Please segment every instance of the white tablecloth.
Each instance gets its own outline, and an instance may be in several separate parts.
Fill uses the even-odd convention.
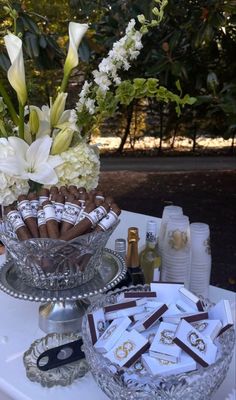
[[[77,380],[71,385],[67,387],[62,387],[44,388],[39,384],[29,381],[26,377],[25,370],[22,357],[24,353],[35,339],[45,336],[45,333],[40,330],[38,326],[38,312],[39,304],[32,302],[15,299],[0,291],[0,400],[41,400],[44,398],[48,400],[76,400],[80,399],[87,400],[108,400],[107,396],[100,389],[89,372],[82,378]],[[139,227],[140,235],[140,248],[144,245],[145,239],[146,221],[151,217],[144,215],[123,211],[120,224],[108,242],[107,246],[114,250],[114,240],[119,237],[127,238],[127,229],[130,225]],[[217,392],[211,400],[224,400],[236,385],[235,380],[235,352],[233,358],[227,377]],[[223,298],[229,300],[235,311],[236,294],[232,292],[210,286],[209,298],[213,301],[216,302]],[[161,219],[155,218],[159,224]]]

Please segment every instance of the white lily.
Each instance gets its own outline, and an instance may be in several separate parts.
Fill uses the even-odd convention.
[[[51,107],[50,112],[50,124],[52,128],[56,126],[59,122],[59,121],[63,114],[65,110],[65,105],[68,93],[59,93],[56,98]]]
[[[12,155],[5,158],[0,158],[0,171],[1,171],[11,176],[15,176],[27,180],[31,180],[42,184],[51,185],[58,183],[58,177],[54,169],[55,168],[63,163],[61,156],[54,156],[50,155],[52,140],[48,135],[44,137],[36,140],[30,145],[29,145],[23,140],[17,137],[9,137],[8,142],[12,149]]]
[[[18,99],[22,106],[24,106],[27,100],[27,92],[25,78],[25,73],[23,55],[22,46],[22,42],[20,38],[10,33],[4,37],[5,44],[11,63],[11,65],[7,72],[9,82],[16,92],[18,97]]]
[[[67,56],[65,61],[64,70],[65,75],[69,75],[72,69],[76,67],[78,64],[78,48],[81,41],[88,28],[88,24],[82,24],[73,22],[69,22],[69,47]]]

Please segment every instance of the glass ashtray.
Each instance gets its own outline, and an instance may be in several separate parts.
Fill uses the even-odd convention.
[[[114,364],[97,352],[96,352],[92,343],[86,315],[82,323],[82,332],[84,347],[84,351],[93,376],[100,387],[111,400],[138,400],[142,399],[149,400],[183,400],[184,398],[188,400],[207,400],[211,398],[213,392],[217,390],[225,378],[233,355],[233,350],[235,342],[235,332],[233,327],[224,332],[217,340],[218,354],[216,361],[211,365],[205,368],[199,366],[195,371],[168,376],[151,376],[145,369],[140,359],[130,368],[119,368]],[[149,285],[138,285],[127,288],[117,289],[108,293],[100,298],[88,308],[87,312],[92,312],[109,304],[115,304],[118,300],[118,296],[125,291],[141,291],[143,290],[150,291]],[[208,300],[202,299],[203,308],[206,310],[213,305]]]
[[[26,371],[27,378],[33,382],[39,383],[44,387],[63,386],[67,386],[71,384],[74,380],[84,376],[89,369],[87,361],[83,359],[66,364],[62,366],[58,367],[45,371],[40,370],[37,366],[37,360],[40,355],[47,350],[59,346],[72,342],[81,338],[81,335],[76,333],[60,334],[52,333],[42,338],[38,339],[32,343],[29,349],[24,353],[23,360]]]
[[[16,267],[17,273],[21,280],[30,286],[42,289],[56,290],[74,288],[86,283],[92,279],[99,270],[101,263],[103,251],[108,240],[118,224],[119,222],[107,231],[94,231],[90,233],[79,236],[73,240],[67,241],[45,238],[37,238],[20,241],[13,235],[9,228],[4,232],[0,232],[0,239],[4,244]]]

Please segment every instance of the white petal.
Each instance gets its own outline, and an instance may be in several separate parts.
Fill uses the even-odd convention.
[[[38,139],[32,143],[27,151],[26,158],[26,160],[29,166],[33,169],[37,169],[40,164],[46,163],[49,155],[52,142],[52,140],[49,136],[45,136],[45,137]]]
[[[78,65],[78,48],[81,41],[88,28],[88,24],[82,24],[73,22],[69,22],[69,48],[64,68],[65,72],[67,72],[74,68]]]
[[[71,117],[71,111],[73,110],[65,110],[60,117],[58,121],[57,126],[60,124],[64,123],[65,122],[69,121],[70,115]]]
[[[28,173],[28,178],[36,182],[41,183],[47,185],[53,185],[57,183],[58,182],[58,178],[57,175],[54,170],[49,164],[45,163],[40,165],[35,172],[31,173]]]
[[[8,140],[9,144],[14,148],[15,153],[19,158],[26,159],[26,154],[29,147],[29,146],[24,140],[17,137],[11,136],[13,137],[9,137]]]
[[[8,79],[11,85],[17,93],[18,98],[22,105],[25,105],[27,98],[27,94],[25,78],[25,73],[23,56],[22,47],[22,42],[20,38],[12,34],[7,34],[9,35],[4,36],[4,39],[8,54],[10,58],[11,64],[12,64],[8,70]]]
[[[11,176],[21,176],[25,166],[24,160],[18,158],[14,156],[8,156],[6,160],[6,158],[2,159],[0,159],[0,171],[7,174]]]

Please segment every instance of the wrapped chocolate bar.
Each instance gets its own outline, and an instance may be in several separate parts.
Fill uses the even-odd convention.
[[[168,308],[166,305],[167,304],[162,304],[158,307],[160,308],[155,309],[150,313],[146,315],[143,319],[136,322],[135,325],[134,325],[131,327],[139,332],[142,332],[146,330],[155,324],[160,319],[163,314]]]
[[[226,331],[228,329],[233,326],[233,319],[232,312],[230,306],[230,304],[228,300],[220,300],[216,305],[209,309],[209,318],[212,319],[219,319],[222,325],[222,327],[219,333],[219,335]]]
[[[88,321],[93,345],[96,343],[99,338],[104,332],[106,328],[106,324],[104,312],[102,308],[100,308],[92,313],[88,313],[87,318],[88,316]]]

